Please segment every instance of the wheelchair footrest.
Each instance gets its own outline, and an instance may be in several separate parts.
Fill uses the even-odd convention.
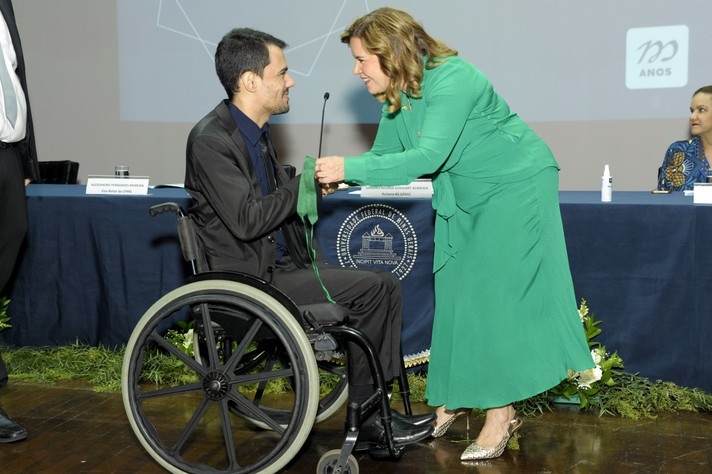
[[[395,453],[391,453],[387,445],[374,442],[357,441],[359,430],[355,431],[348,431],[344,442],[341,449],[341,457],[345,458],[354,453],[360,453],[367,452],[373,457],[377,459],[386,459],[386,458],[394,460],[400,458],[403,452],[405,446],[395,445]]]
[[[362,442],[357,442],[353,449],[353,453],[359,453],[368,452],[369,455],[377,459],[390,459],[394,460],[400,458],[404,450],[405,446],[395,445],[395,452],[391,453],[388,446],[382,445],[376,443]]]

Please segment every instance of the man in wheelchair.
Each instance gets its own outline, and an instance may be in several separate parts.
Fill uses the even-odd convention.
[[[370,340],[378,354],[386,382],[398,376],[402,367],[400,345],[402,314],[402,296],[399,281],[389,272],[369,269],[337,268],[318,262],[319,281],[312,267],[305,232],[296,212],[300,177],[289,177],[278,163],[270,139],[268,119],[273,115],[289,111],[289,89],[294,86],[283,52],[284,42],[268,34],[245,28],[231,30],[219,43],[215,57],[216,71],[228,97],[194,126],[188,138],[185,187],[193,199],[190,210],[209,268],[213,270],[239,271],[262,278],[281,290],[298,305],[327,302],[325,286],[334,302],[348,308],[348,325],[361,330]],[[362,403],[374,393],[372,375],[362,351],[346,345],[350,402]],[[398,445],[410,444],[428,437],[432,431],[432,415],[408,416],[392,411],[393,442]],[[359,443],[383,443],[384,429],[378,413],[374,413],[360,424]]]

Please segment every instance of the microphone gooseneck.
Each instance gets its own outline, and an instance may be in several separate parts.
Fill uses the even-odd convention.
[[[322,143],[324,127],[325,108],[326,104],[326,103],[330,96],[329,92],[325,92],[324,97],[323,95],[324,100],[323,105],[321,119],[320,130],[319,145],[317,157],[321,157]]]

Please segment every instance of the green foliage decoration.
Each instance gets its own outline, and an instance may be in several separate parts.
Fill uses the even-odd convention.
[[[593,358],[600,370],[589,377],[574,373],[551,390],[514,404],[519,413],[525,416],[535,416],[555,408],[554,397],[579,398],[579,409],[597,412],[599,416],[610,415],[634,419],[655,418],[656,414],[664,412],[695,411],[712,412],[712,395],[696,388],[681,387],[671,382],[655,381],[622,370],[623,362],[617,353],[609,354],[602,345],[593,339],[601,334],[601,321],[596,321],[583,299],[579,310]],[[29,383],[58,383],[75,381],[88,382],[96,392],[119,391],[121,384],[121,373],[125,347],[91,347],[78,342],[67,346],[35,348],[0,348],[13,380]],[[147,351],[144,360],[143,382],[159,385],[165,384],[190,383],[197,381],[194,373],[186,369],[185,364],[162,352]],[[408,373],[411,402],[425,402],[425,388],[427,381],[427,371]],[[188,354],[192,353],[192,324],[175,328],[169,339]],[[339,379],[322,371],[320,381],[323,394]],[[290,390],[287,386],[269,385],[267,392],[278,394]],[[0,301],[0,322],[6,314],[7,300]],[[393,400],[399,400],[398,388],[394,387]]]
[[[582,372],[570,372],[568,377],[559,384],[548,391],[515,404],[520,413],[530,416],[553,410],[556,400],[578,400],[580,410],[598,411],[599,416],[608,415],[620,416],[633,419],[655,418],[657,413],[685,411],[712,411],[712,395],[696,388],[681,387],[673,383],[659,380],[654,382],[635,374],[623,371],[623,361],[617,353],[609,354],[604,346],[593,339],[601,334],[601,321],[597,321],[582,298],[579,312],[596,368]]]
[[[1,331],[12,326],[9,324],[10,318],[7,312],[9,306],[10,300],[4,296],[0,298],[0,331]]]

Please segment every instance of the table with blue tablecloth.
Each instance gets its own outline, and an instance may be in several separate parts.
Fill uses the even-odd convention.
[[[75,343],[113,347],[126,343],[136,323],[153,302],[169,291],[181,285],[189,272],[182,258],[177,233],[177,221],[174,213],[150,217],[148,211],[151,206],[168,201],[176,202],[187,208],[190,199],[184,189],[174,188],[149,189],[149,195],[86,195],[84,185],[55,185],[33,184],[27,187],[28,231],[24,248],[20,255],[12,290],[9,311],[13,328],[0,332],[0,342],[17,346],[51,346]]]
[[[601,323],[602,334],[597,338],[610,352],[617,351],[625,363],[625,369],[653,379],[660,379],[712,391],[712,301],[712,252],[707,251],[712,238],[712,206],[694,205],[691,197],[679,193],[662,195],[645,192],[615,192],[613,202],[601,203],[599,191],[561,191],[560,196],[562,217],[577,301],[585,298],[591,311]],[[349,266],[360,266],[360,261],[352,256],[364,246],[360,239],[376,226],[393,235],[398,245],[409,233],[410,224],[420,250],[409,273],[401,279],[406,300],[404,343],[406,354],[428,354],[432,312],[432,243],[425,240],[432,237],[433,214],[430,199],[362,199],[357,192],[341,191],[325,199],[320,209],[319,242],[331,262]],[[396,210],[400,225],[388,217],[391,208]],[[462,281],[462,291],[467,291],[467,282]],[[349,230],[353,234],[344,245]],[[404,259],[412,254],[404,252]],[[364,259],[369,266],[374,262]]]
[[[609,351],[617,351],[623,357],[626,371],[637,372],[648,378],[672,381],[684,386],[698,387],[712,393],[712,305],[710,301],[712,290],[712,206],[693,204],[693,198],[682,193],[654,194],[647,192],[615,192],[611,203],[601,203],[599,192],[569,192],[560,192],[561,209],[571,269],[577,298],[586,298],[590,310],[602,321],[600,339]]]
[[[602,203],[598,192],[562,191],[560,197],[566,241],[577,299],[585,298],[591,310],[601,322],[600,342],[623,357],[627,370],[654,379],[660,379],[712,391],[712,306],[712,252],[707,251],[712,240],[712,206],[696,205],[680,193],[662,195],[640,192],[615,192],[611,203]],[[84,186],[62,185],[29,185],[28,190],[29,227],[25,250],[21,253],[9,311],[13,328],[0,332],[0,343],[18,346],[62,345],[77,341],[92,345],[116,346],[125,343],[139,318],[157,298],[182,284],[189,271],[180,253],[174,215],[148,216],[148,207],[169,200],[187,207],[190,199],[183,189],[151,189],[148,196],[110,196],[86,195]],[[404,290],[404,354],[412,366],[428,359],[433,314],[432,269],[433,210],[429,199],[381,199],[360,197],[349,189],[323,199],[315,234],[322,251],[333,264],[347,266],[381,266],[398,275]]]

